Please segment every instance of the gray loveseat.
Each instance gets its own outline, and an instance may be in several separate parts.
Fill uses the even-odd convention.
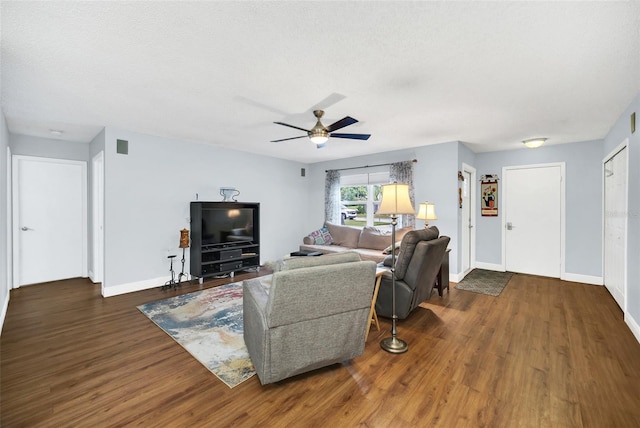
[[[303,245],[300,245],[300,251],[318,251],[324,254],[328,254],[349,251],[354,251],[358,253],[363,260],[371,260],[378,263],[383,261],[388,253],[382,252],[388,247],[392,246],[391,235],[391,231],[384,230],[374,227],[365,227],[361,229],[355,227],[326,223],[325,226],[331,237],[330,244],[325,243],[319,244],[315,243],[312,234],[303,238]],[[409,227],[396,230],[396,239],[399,243],[405,233],[413,229]]]
[[[357,253],[345,252],[321,257],[304,257],[285,259],[271,276],[245,280],[243,284],[243,297],[244,339],[259,378],[262,384],[272,383],[289,377],[353,358],[364,353],[365,335],[369,325],[368,317],[375,283],[376,264],[371,261],[362,261]]]

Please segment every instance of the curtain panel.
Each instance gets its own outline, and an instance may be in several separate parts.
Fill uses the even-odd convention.
[[[415,210],[415,195],[413,175],[413,161],[405,161],[403,162],[392,163],[390,166],[389,177],[391,183],[395,182],[409,185],[409,194],[411,203]],[[415,228],[415,215],[402,215],[401,218],[400,227],[410,227]]]
[[[336,224],[341,224],[340,194],[340,172],[337,170],[329,170],[326,172],[325,191],[325,222]]]

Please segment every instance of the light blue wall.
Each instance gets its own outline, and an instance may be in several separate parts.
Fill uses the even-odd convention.
[[[627,297],[628,313],[636,327],[636,336],[640,340],[638,328],[640,321],[640,91],[612,127],[605,139],[604,146],[601,156],[602,159],[627,138],[629,143],[628,160],[629,167],[628,178],[628,217],[627,251],[628,255],[627,286]],[[636,131],[632,135],[630,129],[630,116],[634,111],[636,115]]]
[[[261,261],[274,260],[297,249],[310,223],[307,218],[309,180],[301,176],[300,171],[304,164],[201,144],[151,136],[106,127],[105,134],[105,260],[104,282],[105,288],[167,276],[168,267],[167,253],[178,253],[179,231],[183,228],[190,229],[189,216],[189,203],[199,195],[199,200],[220,201],[219,187],[236,187],[240,192],[239,201],[261,203]],[[129,155],[116,154],[116,139],[128,140]]]
[[[535,150],[525,148],[517,150],[483,153],[476,154],[476,167],[478,178],[484,174],[496,174],[501,178],[503,167],[525,165],[565,162],[566,184],[566,210],[565,273],[601,277],[602,219],[602,196],[601,165],[603,141],[596,141],[544,146]],[[482,217],[478,209],[476,220],[477,234],[476,258],[479,262],[502,265],[502,217],[503,209],[502,186],[499,186],[499,213],[498,217]]]
[[[9,301],[9,287],[7,275],[9,268],[7,261],[8,254],[7,250],[8,238],[7,230],[9,223],[7,213],[9,196],[7,190],[7,186],[8,182],[7,177],[7,149],[9,142],[9,135],[4,114],[0,111],[0,332],[3,325]]]

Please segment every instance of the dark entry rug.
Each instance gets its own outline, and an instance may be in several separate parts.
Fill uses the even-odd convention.
[[[455,286],[456,289],[475,292],[476,293],[484,294],[496,297],[499,296],[502,291],[513,275],[515,273],[509,272],[502,272],[479,269],[474,269],[461,281]]]

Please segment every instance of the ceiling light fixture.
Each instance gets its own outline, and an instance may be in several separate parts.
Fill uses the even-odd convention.
[[[548,138],[533,138],[535,139],[524,140],[523,143],[526,147],[534,149],[539,147],[543,145],[547,139]]]

